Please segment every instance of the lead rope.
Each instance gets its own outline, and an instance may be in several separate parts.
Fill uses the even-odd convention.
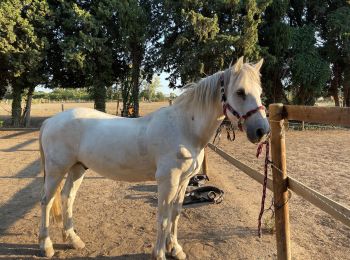
[[[230,119],[225,118],[216,131],[216,133],[212,142],[213,144],[218,146],[221,139],[221,133],[223,128],[225,128],[227,136],[227,140],[232,141],[236,140],[235,139],[235,134],[234,127],[230,121],[228,120]],[[215,144],[216,140],[218,142]]]
[[[265,146],[265,154],[264,173],[263,191],[261,203],[261,207],[258,219],[258,235],[260,239],[262,234],[261,226],[261,222],[264,211],[266,195],[267,182],[268,168],[268,164],[270,163],[269,156],[269,139],[268,137],[265,141],[259,144],[257,150],[256,156],[258,159],[263,149],[264,144]],[[271,208],[270,206],[269,210]]]

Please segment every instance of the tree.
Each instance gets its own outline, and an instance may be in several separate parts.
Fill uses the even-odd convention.
[[[293,30],[292,50],[291,48],[292,58],[290,64],[290,69],[291,73],[290,77],[291,83],[288,89],[294,93],[292,102],[295,104],[306,105],[314,105],[317,98],[321,96],[325,89],[327,81],[330,77],[330,71],[329,64],[323,60],[319,53],[319,49],[316,45],[315,30],[314,26],[304,25],[305,26]]]
[[[171,87],[180,87],[189,82],[197,80],[203,76],[212,74],[227,67],[234,60],[245,53],[247,59],[255,59],[259,56],[260,50],[258,46],[257,28],[261,21],[260,18],[263,12],[270,1],[260,1],[258,5],[255,1],[168,1],[164,8],[163,13],[165,17],[163,20],[164,25],[163,32],[164,41],[154,45],[154,52],[158,59],[158,68],[170,74],[169,78]],[[177,81],[180,77],[181,81],[179,85]]]
[[[149,82],[145,80],[144,79],[142,86],[143,84],[143,97],[149,101],[153,101],[154,98],[156,94],[157,89],[160,87],[160,80],[159,76],[153,76],[152,80],[153,81]]]
[[[121,17],[122,34],[123,41],[125,48],[126,55],[130,65],[130,77],[125,78],[132,80],[130,85],[131,89],[130,101],[133,105],[133,117],[139,117],[139,102],[140,82],[140,78],[143,77],[150,81],[153,74],[153,66],[152,62],[147,61],[148,65],[145,70],[145,57],[149,57],[148,50],[149,52],[149,46],[160,40],[160,23],[158,21],[160,18],[160,11],[164,1],[156,0],[151,1],[147,0],[138,1],[133,0],[131,1],[123,1],[123,9],[124,11]],[[124,98],[128,97],[126,90],[124,88],[123,103],[128,103]],[[125,88],[129,84],[124,84]]]
[[[338,96],[338,92],[343,85],[344,106],[350,107],[350,32],[350,24],[349,20],[350,14],[350,6],[344,1],[335,1],[330,3],[327,6],[325,13],[319,14],[322,26],[321,34],[325,41],[323,49],[323,53],[325,58],[332,63],[332,80],[330,86],[330,92],[335,98],[336,105],[340,105]]]
[[[165,96],[163,92],[158,91],[158,93],[157,91],[155,97],[156,101],[164,101],[165,100]]]
[[[262,49],[262,54],[265,60],[264,65],[262,68],[262,84],[266,101],[267,104],[279,102],[288,102],[285,93],[285,88],[283,85],[282,81],[286,76],[288,68],[286,62],[289,58],[289,51],[291,43],[291,27],[285,22],[286,14],[289,9],[289,1],[281,0],[276,0],[267,8],[263,18],[263,22],[260,27],[259,32],[259,43]]]
[[[12,122],[13,126],[18,127],[20,123],[22,94],[25,88],[29,87],[29,94],[30,96],[35,86],[46,81],[48,74],[44,71],[45,56],[48,43],[42,28],[46,28],[46,22],[45,17],[48,12],[48,7],[45,1],[34,0],[20,1],[9,1],[5,0],[0,2],[0,53],[1,93],[4,93],[4,86],[11,86],[13,95],[12,110]]]
[[[94,98],[95,106],[97,110],[105,111],[106,89],[122,78],[126,70],[126,65],[122,51],[121,29],[120,18],[124,13],[124,2],[115,0],[91,1],[54,1],[48,0],[50,7],[53,12],[54,25],[51,31],[50,36],[51,47],[48,58],[52,75],[52,86],[59,87],[69,87],[88,88]]]

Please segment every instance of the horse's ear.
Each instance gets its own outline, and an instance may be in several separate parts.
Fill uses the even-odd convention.
[[[263,57],[259,62],[254,65],[254,68],[258,71],[260,71],[261,68],[264,60]]]
[[[240,71],[243,65],[244,56],[241,56],[236,62],[233,66],[233,71],[236,72]]]

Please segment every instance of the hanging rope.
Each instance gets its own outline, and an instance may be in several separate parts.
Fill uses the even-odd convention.
[[[265,210],[266,190],[267,188],[268,166],[270,163],[272,167],[275,167],[271,161],[270,160],[270,136],[268,136],[266,140],[258,145],[256,156],[258,159],[262,152],[265,145],[265,154],[264,171],[263,194],[262,192],[261,206],[259,215],[258,220],[258,235],[261,239],[262,233],[262,218],[265,211],[270,211],[271,209],[272,214],[271,219],[274,215],[274,211],[273,207],[276,206],[276,205],[273,199],[269,208]],[[221,124],[217,130],[213,140],[213,145],[218,145],[220,141],[222,129],[225,127],[227,134],[227,139],[231,141],[235,141],[235,134],[233,126],[230,121],[225,118],[225,119]],[[217,141],[217,144],[214,143]]]
[[[226,117],[222,122],[216,131],[216,133],[215,135],[212,143],[215,145],[218,145],[220,141],[221,137],[221,133],[223,128],[227,129],[226,130],[227,135],[227,139],[230,141],[234,141],[235,139],[235,133],[234,128],[232,124],[228,118]],[[215,144],[216,140],[218,142]]]
[[[261,203],[261,207],[258,219],[258,234],[260,238],[262,233],[261,226],[261,222],[264,211],[266,195],[267,182],[268,168],[268,164],[270,163],[269,156],[269,147],[270,143],[269,142],[269,137],[267,140],[259,144],[257,150],[256,157],[258,158],[262,152],[264,144],[265,146],[265,154],[264,173],[263,191]]]

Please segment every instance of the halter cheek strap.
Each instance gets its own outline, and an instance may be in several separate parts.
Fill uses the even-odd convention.
[[[225,96],[224,82],[224,78],[223,73],[220,77],[220,82],[221,100],[223,108],[223,112],[226,117],[227,115],[227,110],[234,116],[238,119],[238,129],[239,127],[240,131],[243,131],[243,124],[245,120],[246,120],[255,113],[259,111],[260,110],[266,110],[266,109],[263,105],[259,106],[256,108],[249,111],[245,114],[241,116],[227,101],[226,94]]]

